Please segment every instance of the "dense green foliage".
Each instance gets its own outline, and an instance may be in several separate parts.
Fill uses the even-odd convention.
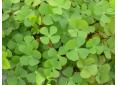
[[[115,49],[114,43],[115,39],[114,28],[114,0],[3,0],[3,5],[2,12],[3,10],[2,23],[3,27],[2,32],[2,56],[3,68],[3,85],[114,85],[115,65],[115,54],[114,47]]]

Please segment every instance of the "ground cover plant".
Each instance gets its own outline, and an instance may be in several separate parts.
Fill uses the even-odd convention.
[[[3,0],[2,15],[2,56],[3,83],[3,85],[114,85],[115,77],[114,79],[115,71],[115,54],[114,47],[115,49],[114,43],[115,39],[114,28],[114,0]]]

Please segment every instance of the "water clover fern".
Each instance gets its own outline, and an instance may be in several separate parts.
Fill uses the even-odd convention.
[[[2,11],[2,67],[3,85],[114,85],[115,79],[115,0],[3,0]]]

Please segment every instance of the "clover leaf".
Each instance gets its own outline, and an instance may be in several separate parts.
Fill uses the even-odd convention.
[[[97,74],[98,70],[96,65],[90,65],[92,66],[88,66],[84,68],[83,68],[80,74],[82,78],[90,78],[91,76],[95,76]]]
[[[81,15],[79,18],[74,16],[75,17],[72,16],[69,20],[69,22],[70,26],[71,26],[76,29],[80,30],[84,30],[84,31],[88,29],[89,28],[88,23],[86,20],[82,19],[81,20]]]
[[[21,68],[19,68],[16,70],[15,68],[15,71],[11,71],[8,73],[7,84],[10,85],[26,85],[25,79],[24,81],[21,75],[24,74],[21,72],[24,72],[25,75],[25,71]],[[18,70],[18,69],[19,69],[20,70]],[[20,73],[21,73],[21,74],[20,75]],[[19,75],[18,76],[18,74],[19,74]],[[12,76],[13,75],[15,76]]]
[[[63,66],[67,63],[67,59],[60,54],[60,52],[57,52],[55,49],[51,48],[50,50],[49,48],[48,55],[50,57],[47,57],[51,59],[48,59],[48,60],[44,62],[44,66],[50,68],[48,67],[58,69],[60,69],[58,70],[62,69],[62,65]],[[58,64],[58,65],[57,66],[57,64]]]
[[[100,42],[100,37],[98,36],[96,36],[91,39],[87,41],[86,46],[86,47],[91,48],[89,47],[93,47],[99,44]]]
[[[24,44],[22,44],[18,45],[19,51],[20,51],[25,54],[32,54],[30,53],[33,49],[37,49],[38,47],[38,42],[35,40],[34,40],[33,36],[25,36],[24,39]],[[34,53],[34,52],[33,51],[33,53]]]
[[[53,13],[61,15],[62,13],[62,9],[69,9],[71,4],[70,0],[59,0],[61,1],[55,0],[47,0],[47,1],[50,5],[54,7],[53,9]]]
[[[71,37],[76,37],[83,38],[83,40],[86,39],[88,33],[85,31],[80,31],[76,29],[69,29],[68,31]]]
[[[98,75],[96,77],[97,82],[102,84],[103,83],[107,82],[111,80],[110,75],[110,65],[108,64],[102,64],[104,65],[100,67]]]
[[[32,56],[22,56],[20,59],[21,66],[22,65],[28,65],[33,66],[38,64],[39,62],[39,60],[36,60],[39,58],[32,58]]]
[[[59,42],[60,38],[60,36],[59,35],[55,35],[57,31],[57,28],[55,26],[51,26],[48,31],[48,28],[45,27],[41,28],[40,33],[44,35],[45,36],[43,36],[40,38],[42,43],[44,44],[48,44],[50,41],[55,44],[55,43]]]
[[[40,14],[45,15],[53,14],[52,13],[52,8],[49,4],[45,3],[41,3],[43,4],[40,4],[40,6],[38,10],[39,10]]]
[[[76,71],[73,75],[68,78],[69,77],[65,77],[61,76],[59,80],[59,85],[88,85],[86,81],[85,80],[81,78],[80,74],[77,72]]]
[[[53,24],[52,17],[48,15],[44,17],[42,21],[45,25],[49,25]]]
[[[33,12],[32,11],[28,6],[23,6],[20,10],[16,11],[17,12],[13,15],[15,15],[15,19],[21,21],[25,20],[25,18],[29,15],[31,15],[29,14]]]
[[[77,39],[72,39],[68,41],[65,45],[65,47],[67,50],[76,48],[78,44]]]
[[[12,32],[13,31],[19,28],[19,25],[20,25],[18,21],[16,21],[13,17],[10,17],[7,21],[3,22],[3,27],[4,28],[3,31],[4,31],[5,36],[7,36],[10,35]],[[6,24],[8,25],[6,26]],[[8,24],[7,23],[8,23]]]
[[[96,75],[98,71],[98,67],[97,67],[95,58],[94,57],[96,56],[91,55],[89,56],[87,56],[89,57],[85,60],[82,59],[78,60],[77,65],[81,70],[80,75],[81,77],[87,79],[85,78],[90,78],[91,76],[95,76]]]
[[[14,71],[14,75],[18,76],[16,77],[25,78],[26,77],[28,73],[27,72],[23,67],[19,66],[20,67],[16,67]]]
[[[95,46],[91,48],[90,49],[90,53],[93,54],[97,53],[98,54],[102,54],[104,52],[105,48],[105,46],[101,45],[97,45],[99,46]]]
[[[59,71],[55,69],[51,69],[47,68],[49,69],[44,69],[44,74],[46,75],[47,79],[54,78],[58,78],[60,73],[59,72]]]
[[[35,39],[31,36],[25,36],[24,39],[24,44],[19,44],[18,47],[19,51],[25,55],[20,58],[20,63],[23,65],[28,65],[33,66],[38,64],[39,62],[39,58],[40,60],[41,56],[40,52],[36,50],[38,46],[38,42],[34,40]]]
[[[43,65],[46,69],[45,68],[44,72],[47,78],[58,77],[59,75],[58,69],[59,70],[63,69],[62,68],[62,66],[64,66],[66,64],[67,60],[66,58],[62,56],[63,55],[59,53],[61,52],[57,52],[54,48],[50,48],[52,49],[49,49],[48,54],[49,57],[47,59],[49,60],[46,60],[43,64]]]
[[[81,38],[75,38],[73,39],[72,39],[67,42],[64,47],[66,50],[66,52],[67,58],[73,61],[74,61],[78,60],[79,56],[83,58],[86,58],[88,56],[89,52],[89,50],[82,48],[84,49],[81,48],[79,49],[80,46],[84,44],[84,41],[81,41]],[[83,50],[83,54],[82,52]],[[86,51],[86,55],[85,53]]]

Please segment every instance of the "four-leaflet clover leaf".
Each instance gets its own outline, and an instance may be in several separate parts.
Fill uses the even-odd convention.
[[[38,47],[38,42],[35,40],[34,40],[33,36],[25,36],[24,38],[24,42],[20,44],[18,44],[18,48],[19,50],[23,55],[20,59],[21,66],[22,65],[28,65],[33,66],[38,64],[39,62],[40,57],[41,59],[41,53],[37,50],[36,50]]]
[[[69,60],[75,61],[79,59],[79,57],[83,59],[87,59],[86,58],[88,55],[89,54],[89,50],[86,48],[82,48],[80,47],[84,44],[83,40],[82,42],[80,36],[79,38],[75,38],[70,40],[66,43],[64,47],[66,52],[66,55]]]
[[[27,74],[28,74],[26,70],[19,66],[15,68],[14,71],[12,71],[10,70],[7,77],[8,77],[6,81],[8,85],[26,85],[26,83],[24,79],[22,78],[25,78]],[[14,75],[14,76],[13,77],[13,75]]]
[[[81,72],[80,74],[82,78],[90,78],[91,76],[95,76],[97,73],[98,72],[97,65],[92,65],[90,66],[84,67]]]
[[[66,54],[68,59],[74,61],[78,60],[79,56],[78,55],[78,49],[77,49],[79,45],[77,41],[77,39],[72,39],[70,40],[66,43],[64,47],[66,50]],[[80,44],[81,46],[81,43]]]
[[[101,41],[99,36],[93,36],[92,38],[87,41],[86,45],[87,49],[88,47],[91,54],[96,54],[94,53],[101,54],[104,50],[104,45],[100,44]]]
[[[52,67],[57,68],[55,69],[61,70],[62,69],[62,65],[63,66],[67,63],[67,59],[61,55],[64,53],[60,51],[63,51],[63,47],[60,47],[58,53],[54,48],[50,48],[48,52],[48,55],[50,59],[49,60],[53,61],[52,63]],[[50,61],[50,63],[51,63],[51,62]],[[45,64],[46,64],[46,63],[45,62]],[[48,65],[48,64],[47,63],[47,65]],[[47,61],[48,61],[48,60],[47,60]]]
[[[44,60],[43,67],[46,69],[43,70],[45,75],[46,75],[47,78],[53,78],[51,77],[57,78],[59,76],[59,72],[62,68],[65,64],[66,66],[67,60],[64,56],[62,56],[65,52],[64,53],[63,47],[60,47],[58,52],[55,50],[57,49],[51,48],[48,50],[48,56],[45,61]]]
[[[69,9],[71,5],[71,1],[69,0],[47,0],[48,3],[52,6],[53,6],[53,10],[52,8],[53,12],[53,13],[61,15],[62,13],[62,9]]]
[[[60,36],[58,35],[56,35],[57,29],[55,26],[51,26],[50,28],[44,27],[40,29],[40,33],[44,35],[45,36],[40,37],[41,42],[44,44],[49,44],[51,40],[51,44],[52,42],[54,44],[59,42],[60,38]]]
[[[77,63],[78,69],[79,67],[81,71],[80,74],[81,77],[87,79],[85,78],[90,78],[91,76],[95,76],[97,74],[98,70],[98,66],[97,66],[95,57],[97,57],[95,55],[91,55],[87,57],[89,58],[85,59],[87,60],[79,59]]]
[[[107,63],[105,64],[104,64],[101,66],[100,67],[99,71],[96,77],[96,81],[100,84],[106,83],[107,82],[111,80],[110,73],[110,69],[111,69],[109,64]]]
[[[77,72],[73,73],[73,68],[70,66],[66,67],[62,72],[62,74],[65,76],[60,76],[59,81],[59,85],[88,85],[86,81],[81,77],[79,72]]]

